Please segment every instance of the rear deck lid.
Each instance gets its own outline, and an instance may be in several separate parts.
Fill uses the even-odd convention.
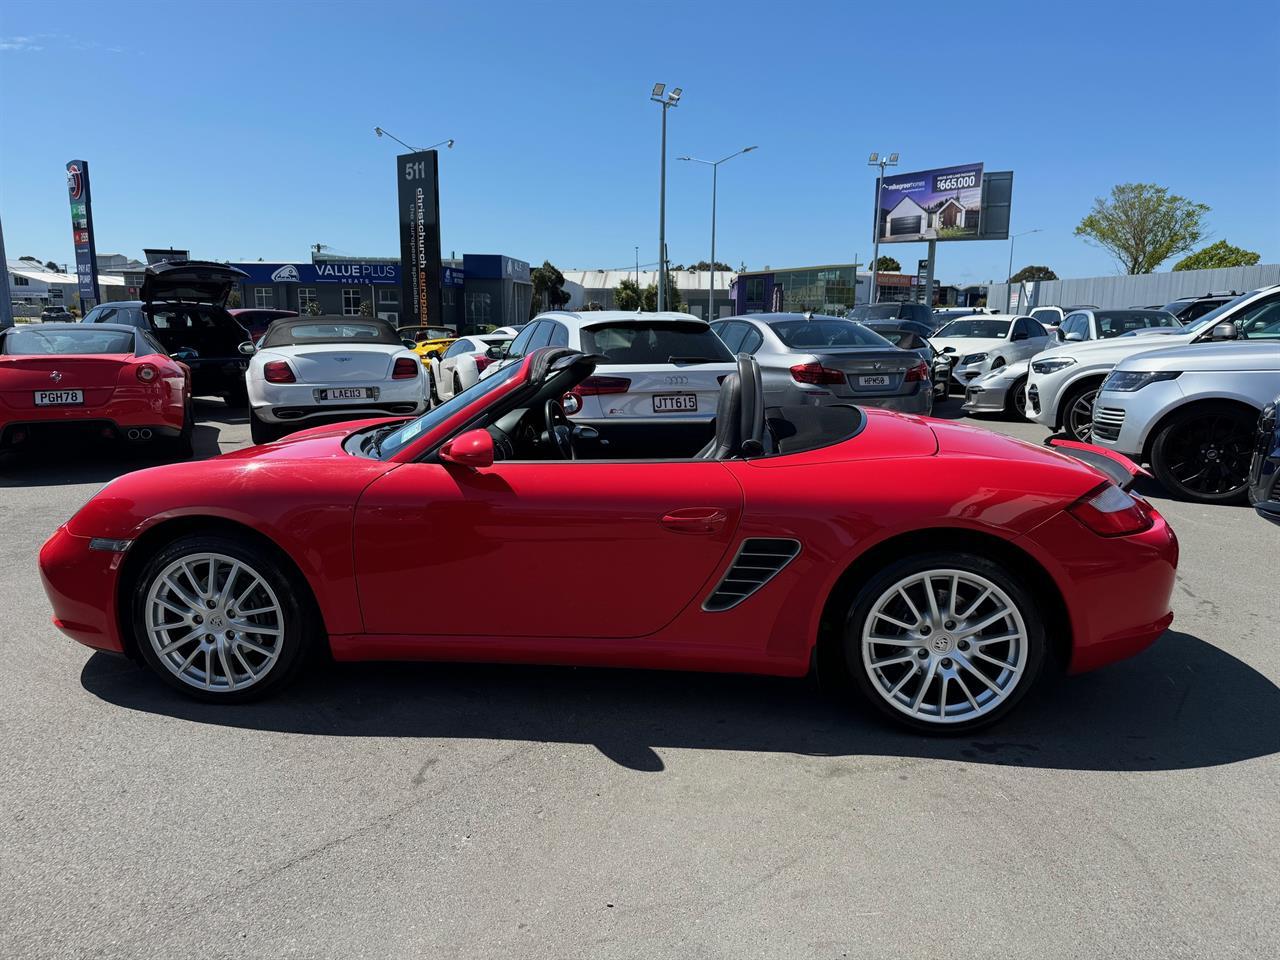
[[[140,293],[144,302],[177,301],[212,304],[224,308],[232,286],[250,278],[245,272],[225,264],[201,261],[164,261],[147,267]]]

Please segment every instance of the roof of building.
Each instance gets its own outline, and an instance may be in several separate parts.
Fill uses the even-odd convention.
[[[624,280],[636,280],[636,270],[561,270],[567,283],[573,283],[585,289],[614,289]],[[678,290],[707,290],[711,271],[684,270],[670,270],[669,275]],[[717,271],[715,275],[715,288],[719,291],[728,291],[733,280],[737,277],[737,272]],[[654,270],[640,271],[639,287],[644,288],[651,284],[657,285],[658,272]]]

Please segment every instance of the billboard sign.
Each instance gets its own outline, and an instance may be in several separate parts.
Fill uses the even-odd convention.
[[[880,242],[909,242],[978,239],[983,197],[983,164],[977,163],[884,177],[880,183],[876,203],[876,229]]]
[[[429,150],[396,156],[397,171],[401,261],[402,302],[405,314],[402,321],[407,324],[439,324],[441,320],[441,265],[437,151]]]
[[[282,283],[315,284],[340,284],[346,286],[382,284],[402,285],[402,271],[400,265],[383,263],[326,261],[319,263],[275,263],[255,262],[230,264],[248,274],[248,280],[243,282],[255,285]]]
[[[65,164],[76,258],[78,289],[82,311],[86,311],[99,302],[100,298],[92,218],[90,181],[87,161],[73,160]]]

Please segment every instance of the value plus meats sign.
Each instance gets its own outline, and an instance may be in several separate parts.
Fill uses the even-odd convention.
[[[406,315],[401,322],[408,324],[438,324],[441,313],[441,267],[437,152],[432,150],[397,156],[397,167],[402,266],[401,277],[403,303]]]
[[[78,288],[82,313],[98,303],[100,299],[91,205],[91,196],[88,163],[82,160],[73,160],[65,164],[73,230],[73,239],[76,257]]]

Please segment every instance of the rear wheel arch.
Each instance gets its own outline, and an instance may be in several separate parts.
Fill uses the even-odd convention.
[[[988,557],[1002,566],[1011,577],[1023,581],[1033,595],[1045,623],[1053,669],[1062,674],[1070,663],[1072,632],[1066,603],[1057,585],[1038,560],[1015,544],[996,535],[958,528],[934,528],[913,531],[892,537],[869,548],[850,563],[833,586],[824,605],[813,654],[820,682],[841,690],[853,681],[848,675],[843,653],[843,634],[846,615],[861,588],[879,571],[889,564],[914,554],[947,551],[969,552]]]
[[[149,560],[169,544],[183,537],[206,535],[222,536],[242,540],[271,555],[288,575],[322,634],[327,637],[323,614],[309,581],[292,557],[267,536],[249,526],[226,518],[208,515],[173,517],[148,529],[133,542],[125,554],[117,587],[116,606],[117,625],[125,653],[132,659],[141,661],[131,621],[134,593],[139,575],[143,572]]]

